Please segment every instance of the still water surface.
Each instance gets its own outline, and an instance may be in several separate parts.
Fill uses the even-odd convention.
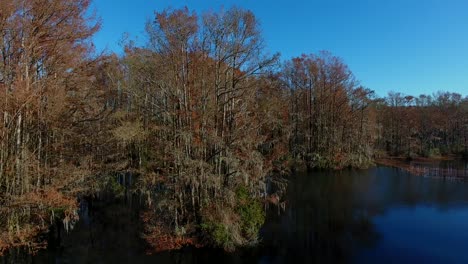
[[[280,213],[274,208],[268,211],[266,223],[261,233],[262,245],[256,248],[230,253],[217,250],[187,248],[177,251],[146,256],[144,243],[139,239],[138,212],[138,201],[129,198],[124,202],[95,202],[91,205],[83,203],[80,221],[72,232],[64,237],[59,246],[55,245],[35,256],[10,256],[9,260],[4,257],[3,262],[56,263],[468,263],[468,183],[456,181],[413,176],[398,169],[386,167],[377,167],[362,171],[350,170],[335,172],[326,171],[295,174],[291,177],[286,198],[287,202],[286,210]]]

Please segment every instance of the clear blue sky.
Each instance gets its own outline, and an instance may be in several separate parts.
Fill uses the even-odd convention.
[[[344,59],[359,80],[361,84],[374,90],[381,96],[385,95],[391,90],[416,95],[423,93],[430,94],[439,90],[455,92],[468,96],[468,0],[291,0],[287,1],[279,0],[224,0],[94,0],[93,7],[102,20],[102,30],[93,38],[98,51],[105,49],[118,52],[122,49],[118,43],[125,31],[133,37],[138,37],[143,43],[145,22],[153,16],[155,10],[160,11],[168,7],[176,8],[185,6],[198,13],[210,10],[218,10],[222,7],[228,8],[234,5],[252,10],[260,21],[269,52],[280,52],[283,60],[295,56],[327,50]]]

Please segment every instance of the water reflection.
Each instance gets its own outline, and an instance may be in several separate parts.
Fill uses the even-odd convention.
[[[139,237],[141,231],[138,222],[139,201],[136,197],[115,202],[95,202],[91,205],[83,203],[82,218],[74,231],[63,239],[60,245],[43,251],[36,257],[16,255],[16,262],[3,259],[4,263],[47,263],[244,263],[407,263],[411,262],[426,263],[468,263],[468,253],[465,249],[468,238],[468,184],[454,181],[413,176],[401,170],[387,167],[378,167],[363,171],[348,170],[339,172],[328,171],[297,174],[291,177],[286,198],[287,202],[286,210],[279,215],[275,207],[268,211],[266,223],[261,233],[263,243],[260,247],[229,253],[218,250],[184,248],[186,249],[149,256],[145,255],[145,246]]]
[[[408,165],[409,165],[408,170],[414,174],[426,177],[443,179],[447,180],[464,181],[468,181],[468,163],[462,160],[452,160],[430,161],[410,161]]]
[[[270,262],[283,263],[289,260],[309,262],[315,261],[320,262],[341,262],[349,258],[356,244],[368,245],[374,243],[379,238],[371,222],[367,211],[356,207],[355,187],[364,188],[370,184],[366,182],[360,182],[363,186],[356,185],[357,180],[352,177],[351,172],[341,173],[316,173],[309,175],[298,174],[291,181],[288,193],[288,206],[285,214],[278,217],[272,212],[269,216],[269,220],[263,231],[264,240],[269,252],[275,253],[269,257]]]
[[[429,263],[438,263],[442,260],[446,263],[468,263],[468,257],[461,242],[468,239],[468,185],[461,183],[412,176],[398,169],[380,167],[365,171],[317,172],[310,174],[299,174],[291,181],[288,198],[289,205],[286,213],[280,216],[270,215],[269,221],[264,230],[265,243],[270,253],[269,262],[280,263],[291,261],[304,263],[308,262],[327,263],[406,263],[414,261]]]

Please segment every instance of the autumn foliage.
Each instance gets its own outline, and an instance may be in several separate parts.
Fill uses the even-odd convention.
[[[156,250],[171,250],[185,245],[222,247],[228,250],[255,244],[265,217],[262,201],[274,200],[278,206],[286,206],[280,197],[285,188],[283,178],[294,168],[323,169],[364,168],[372,165],[377,157],[395,156],[410,158],[421,156],[468,155],[468,99],[456,93],[441,93],[416,97],[393,93],[384,98],[377,98],[373,91],[361,85],[343,60],[327,52],[299,56],[281,63],[278,54],[267,53],[258,21],[252,12],[238,8],[197,14],[187,8],[157,12],[146,26],[148,41],[143,47],[127,42],[123,54],[94,54],[90,37],[100,28],[95,18],[89,16],[89,0],[44,0],[2,1],[0,8],[0,253],[9,247],[26,246],[35,249],[46,246],[38,237],[57,221],[67,228],[77,220],[78,198],[98,192],[103,183],[112,182],[113,189],[119,189],[118,182],[109,180],[118,173],[136,175],[135,191],[146,204],[141,219],[144,229],[143,238]],[[270,193],[271,183],[279,183],[275,194]]]
[[[70,1],[55,0],[49,1],[27,0],[25,1],[1,1],[0,6],[0,180],[0,251],[10,246],[28,245],[33,248],[41,243],[35,243],[34,237],[44,231],[57,218],[66,222],[72,222],[76,215],[77,203],[73,190],[77,183],[90,175],[87,165],[79,163],[86,159],[84,155],[75,154],[80,147],[83,136],[79,122],[93,114],[93,103],[98,100],[94,89],[96,84],[92,73],[95,63],[89,57],[91,49],[89,39],[98,28],[85,15],[89,5],[88,0]]]

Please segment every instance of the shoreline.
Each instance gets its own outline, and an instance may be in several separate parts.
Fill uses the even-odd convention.
[[[413,175],[433,178],[446,179],[466,181],[468,180],[468,170],[465,169],[453,168],[449,166],[448,168],[440,168],[440,166],[433,167],[427,165],[432,165],[435,163],[443,161],[452,161],[463,160],[462,157],[454,156],[441,156],[437,157],[430,158],[422,157],[418,157],[410,159],[402,157],[389,157],[379,158],[375,160],[375,164],[401,169]]]

